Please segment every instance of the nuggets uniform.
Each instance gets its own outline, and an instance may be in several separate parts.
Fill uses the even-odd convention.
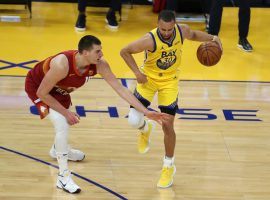
[[[86,71],[82,74],[80,74],[76,66],[75,59],[75,55],[79,52],[76,50],[68,50],[70,51],[65,51],[44,60],[35,65],[35,67],[29,71],[26,77],[25,86],[25,90],[29,97],[32,101],[37,107],[39,111],[41,118],[44,118],[48,113],[48,106],[39,99],[36,95],[36,93],[43,78],[50,68],[50,61],[56,56],[60,54],[64,54],[68,60],[69,70],[67,76],[63,79],[58,82],[52,89],[49,94],[53,96],[60,104],[66,108],[69,108],[71,104],[71,100],[70,93],[85,84],[89,77],[90,76],[94,76],[97,72],[96,65],[90,65],[86,66]]]
[[[143,65],[140,70],[147,76],[148,82],[144,84],[137,84],[134,94],[146,107],[149,106],[156,92],[158,92],[158,102],[160,110],[163,112],[174,115],[177,108],[178,87],[178,83],[179,77],[182,49],[183,40],[180,26],[176,24],[174,28],[173,35],[169,41],[165,41],[162,37],[158,29],[159,28],[154,29],[150,32],[149,32],[154,42],[154,51],[145,51],[145,60]]]

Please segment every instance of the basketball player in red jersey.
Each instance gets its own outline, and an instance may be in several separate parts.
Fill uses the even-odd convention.
[[[71,103],[71,98],[69,93],[85,84],[89,77],[98,74],[100,74],[111,87],[125,100],[149,118],[161,122],[163,114],[147,110],[133,95],[129,90],[120,84],[112,72],[108,63],[102,58],[103,54],[100,40],[94,36],[88,35],[80,39],[78,46],[78,50],[71,50],[62,52],[54,56],[52,56],[38,63],[27,75],[25,83],[25,89],[29,97],[37,107],[41,118],[47,117],[45,116],[48,115],[54,126],[56,134],[54,144],[50,151],[50,156],[57,159],[59,166],[59,173],[57,179],[57,187],[62,189],[67,192],[72,193],[79,193],[81,190],[79,186],[72,180],[71,173],[68,168],[68,160],[77,161],[84,160],[85,154],[81,151],[69,148],[68,143],[68,134],[69,126],[79,123],[79,116],[69,110]]]

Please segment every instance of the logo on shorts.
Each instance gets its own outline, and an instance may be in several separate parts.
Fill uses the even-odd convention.
[[[89,70],[89,76],[90,76],[94,75],[94,71],[93,70]]]

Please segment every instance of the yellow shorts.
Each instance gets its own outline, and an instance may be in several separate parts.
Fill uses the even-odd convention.
[[[146,107],[149,106],[154,97],[155,93],[158,93],[158,104],[161,111],[166,113],[175,115],[176,109],[178,108],[177,104],[178,96],[178,78],[173,79],[164,81],[157,81],[147,77],[148,81],[147,83],[143,84],[137,84],[134,94]]]

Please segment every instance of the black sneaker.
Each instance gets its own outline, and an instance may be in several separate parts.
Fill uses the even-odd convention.
[[[77,19],[75,27],[76,31],[85,31],[86,29],[86,15],[84,14],[79,14]]]
[[[242,50],[248,52],[252,52],[253,50],[253,48],[246,38],[240,38],[237,46]]]
[[[108,25],[109,28],[114,29],[118,29],[118,23],[116,19],[115,12],[111,10],[109,10],[106,16],[106,21]]]

